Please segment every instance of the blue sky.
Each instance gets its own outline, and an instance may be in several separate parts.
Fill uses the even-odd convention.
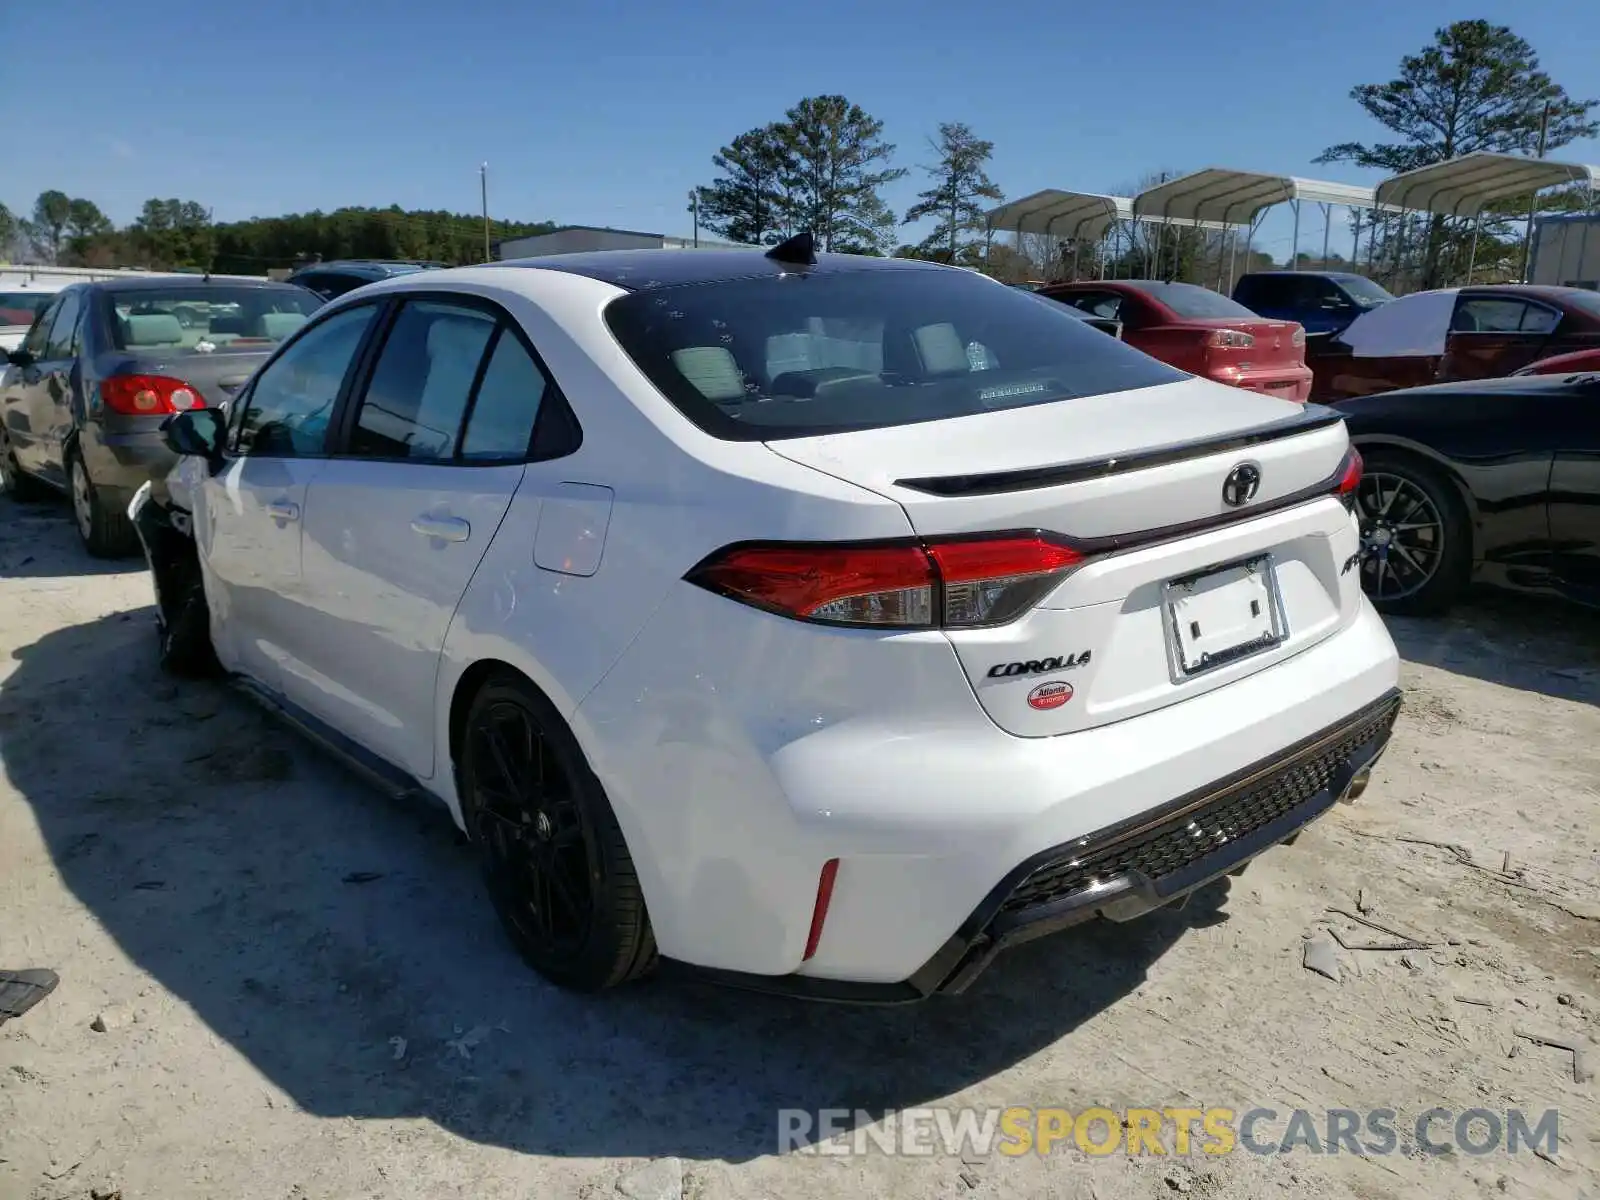
[[[1048,186],[1097,192],[1124,188],[1150,170],[1223,166],[1366,183],[1360,171],[1311,163],[1327,144],[1380,135],[1347,95],[1353,84],[1390,79],[1400,56],[1424,46],[1436,25],[1478,15],[1507,24],[1533,43],[1551,74],[1577,97],[1600,97],[1600,5],[1479,0],[1469,7],[1432,0],[1345,0],[1341,3],[1013,0],[992,10],[950,0],[822,0],[778,6],[715,0],[583,0],[562,4],[448,0],[283,0],[211,5],[148,0],[132,9],[103,0],[1,1],[0,42],[11,121],[0,200],[23,213],[44,187],[95,200],[121,224],[151,195],[199,200],[220,220],[354,204],[478,210],[478,163],[488,160],[492,215],[687,233],[686,192],[713,177],[710,155],[739,132],[777,117],[801,96],[839,91],[882,120],[904,166],[928,161],[926,140],[941,120],[963,120],[996,145],[991,174],[1011,198]],[[1257,244],[1282,259],[1291,229],[1282,213],[1270,217]],[[886,196],[902,212],[921,183],[916,170]],[[1600,142],[1569,146],[1562,156],[1600,163]],[[1320,250],[1320,218],[1307,217],[1301,248]]]

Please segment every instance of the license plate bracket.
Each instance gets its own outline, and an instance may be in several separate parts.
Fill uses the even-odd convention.
[[[1272,555],[1260,555],[1170,580],[1163,587],[1163,607],[1172,663],[1178,677],[1189,677],[1213,671],[1281,645],[1288,634]]]

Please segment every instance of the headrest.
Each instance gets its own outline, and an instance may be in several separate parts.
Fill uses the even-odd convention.
[[[304,313],[266,313],[259,318],[257,324],[259,332],[258,336],[275,340],[283,340],[305,323],[308,318]]]
[[[131,315],[123,320],[124,339],[128,347],[181,345],[183,338],[182,326],[177,316],[167,313]]]
[[[712,401],[742,400],[745,395],[744,378],[732,354],[725,347],[713,347],[687,347],[672,352],[671,358],[676,369],[705,398]]]

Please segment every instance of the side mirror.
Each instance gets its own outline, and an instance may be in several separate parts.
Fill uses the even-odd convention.
[[[162,425],[163,440],[169,449],[181,456],[196,456],[215,464],[221,459],[226,425],[225,415],[217,409],[200,408],[183,411],[168,418]]]
[[[0,351],[0,355],[4,355],[4,361],[18,367],[27,367],[35,361],[32,355],[25,349],[19,347],[9,351]]]

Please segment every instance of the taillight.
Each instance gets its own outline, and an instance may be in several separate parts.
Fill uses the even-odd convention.
[[[101,380],[100,394],[106,406],[116,412],[136,416],[170,414],[204,406],[203,398],[186,382],[175,378],[151,375],[119,375]]]
[[[1204,345],[1209,348],[1249,349],[1255,345],[1255,337],[1247,332],[1231,329],[1218,329],[1209,331],[1204,340]]]
[[[1304,347],[1306,343],[1306,333],[1303,326],[1296,325],[1291,336],[1291,344],[1295,347]]]
[[[1364,462],[1358,450],[1351,446],[1341,464],[1340,472],[1335,491],[1347,509],[1354,511],[1356,495],[1364,470]]]
[[[735,545],[710,557],[685,576],[688,581],[729,598],[791,618],[834,625],[882,628],[970,628],[1007,623],[1030,608],[1084,558],[1076,549],[1037,533],[930,541],[926,543]]]

